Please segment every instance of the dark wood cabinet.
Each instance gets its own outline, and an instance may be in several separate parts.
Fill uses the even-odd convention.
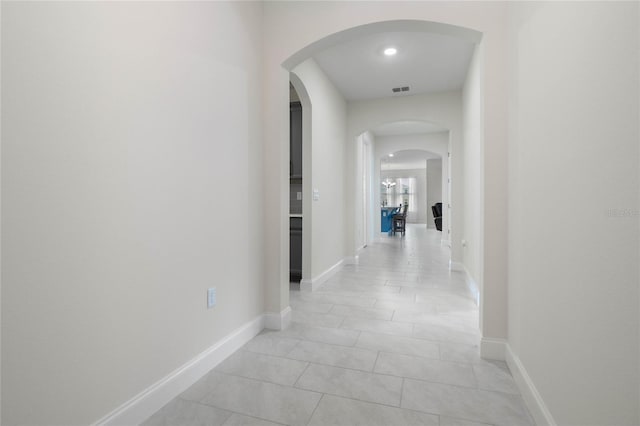
[[[290,282],[297,282],[301,280],[302,276],[302,217],[290,217]]]
[[[302,179],[302,107],[300,102],[291,102],[290,105],[290,177],[293,179]]]
[[[302,175],[303,171],[302,162],[302,107],[300,102],[291,102],[290,107],[290,213],[298,215],[302,212],[302,201],[298,195],[302,192]],[[302,277],[302,217],[296,216],[290,218],[290,282],[299,282]]]

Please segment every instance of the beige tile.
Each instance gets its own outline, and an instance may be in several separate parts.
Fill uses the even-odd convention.
[[[342,324],[342,328],[358,330],[386,334],[390,334],[400,336],[412,336],[413,332],[413,324],[379,320],[354,318],[355,317],[346,317]]]
[[[495,391],[516,394],[520,393],[518,388],[505,362],[491,361],[482,360],[482,361],[473,365],[473,369],[479,388]]]
[[[485,423],[483,423],[450,417],[440,416],[440,426],[492,426]]]
[[[215,370],[222,373],[234,375],[266,381],[286,385],[293,385],[308,365],[308,363],[274,356],[245,351],[238,351],[230,356],[216,367]]]
[[[328,425],[343,426],[406,426],[428,425],[439,426],[438,416],[426,414],[416,411],[392,407],[329,395],[324,395],[312,417],[309,426],[324,426]]]
[[[399,406],[402,383],[402,378],[322,365],[311,364],[299,379],[295,386],[302,389],[325,393],[371,402],[395,406]]]
[[[295,311],[300,311],[320,313],[325,313],[325,314],[329,312],[334,305],[330,303],[322,303],[306,302],[300,301],[296,299],[290,299],[290,307]]]
[[[288,358],[322,364],[361,370],[368,371],[372,371],[378,354],[377,351],[321,343],[306,341],[301,343],[287,355]]]
[[[170,402],[143,423],[142,426],[172,426],[179,425],[210,426],[223,425],[232,414],[231,412],[195,402],[176,398]]]
[[[205,385],[207,390],[201,402],[205,404],[246,415],[263,419],[278,423],[293,425],[305,425],[309,420],[320,399],[321,394],[294,388],[220,373],[213,372],[205,377]]]
[[[292,323],[287,329],[281,332],[281,335],[294,338],[325,343],[334,344],[345,346],[354,346],[359,335],[359,331],[339,328],[321,327],[298,323]]]
[[[425,339],[433,341],[464,344],[472,346],[478,345],[480,340],[479,331],[463,330],[457,327],[451,327],[443,324],[414,324],[413,333],[413,337]]]
[[[235,413],[222,425],[225,426],[281,426],[280,424],[257,418],[239,414]]]
[[[301,311],[293,310],[291,316],[292,322],[300,323],[317,326],[330,327],[336,328],[340,326],[344,318],[345,317],[329,314],[325,314],[313,312]]]
[[[283,356],[290,352],[301,340],[284,337],[279,332],[273,331],[262,331],[264,332],[255,337],[245,345],[242,349],[253,352],[266,354],[268,355]]]
[[[342,305],[334,305],[330,312],[331,314],[340,316],[344,317],[347,316],[372,319],[391,320],[394,312],[392,309],[366,308],[357,307]]]
[[[420,357],[382,352],[378,355],[378,358],[373,372],[440,383],[469,387],[476,387],[476,381],[471,364],[454,363]]]
[[[440,342],[440,359],[444,361],[475,363],[482,362],[480,357],[479,340],[476,344],[472,345],[468,344],[445,342]]]
[[[464,419],[491,424],[516,426],[520,425],[529,426],[534,424],[520,396],[497,392],[419,381],[405,378],[402,396],[402,407],[449,417]]]
[[[408,337],[396,336],[388,334],[373,333],[362,331],[355,346],[372,350],[418,356],[428,358],[439,359],[439,343],[431,342],[425,340]]]

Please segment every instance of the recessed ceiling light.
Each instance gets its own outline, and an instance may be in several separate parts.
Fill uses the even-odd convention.
[[[393,157],[394,155],[395,154],[391,153],[390,152],[389,157]]]
[[[384,49],[384,54],[387,56],[392,56],[396,54],[398,49],[391,47]]]

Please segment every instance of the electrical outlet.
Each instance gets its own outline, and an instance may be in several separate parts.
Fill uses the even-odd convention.
[[[207,294],[207,308],[209,309],[215,306],[216,304],[216,289],[215,287],[213,288],[209,288]]]

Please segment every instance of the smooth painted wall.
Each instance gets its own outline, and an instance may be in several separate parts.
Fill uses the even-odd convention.
[[[509,344],[529,375],[555,422],[560,425],[636,425],[640,423],[638,361],[640,357],[638,336],[639,182],[638,167],[639,145],[639,71],[638,2],[532,2],[511,4],[509,9],[510,71],[509,166]]]
[[[264,312],[262,232],[261,30],[262,8],[261,3],[173,2],[24,2],[2,2],[2,424],[80,425],[91,424]],[[217,307],[206,310],[207,287],[217,287]]]
[[[427,227],[435,229],[435,225],[433,213],[431,209],[432,206],[439,202],[443,203],[443,180],[446,182],[447,177],[443,173],[443,163],[442,159],[429,159],[427,162],[427,208]]]
[[[378,210],[378,206],[375,201],[375,195],[377,192],[377,182],[375,179],[378,162],[377,163],[375,154],[376,150],[376,137],[372,132],[368,131],[362,134],[365,150],[365,180],[363,184],[366,190],[365,203],[366,208],[367,234],[367,243],[373,242],[378,233],[375,228],[376,224],[375,217],[379,214]]]
[[[354,236],[346,234],[345,221],[346,212],[345,205],[346,192],[344,183],[345,175],[346,125],[346,101],[313,59],[309,59],[292,70],[304,85],[308,94],[312,107],[311,152],[311,183],[312,191],[318,191],[319,197],[316,201],[310,193],[312,209],[311,240],[311,279],[316,278],[342,260],[345,255],[346,240]]]
[[[484,209],[483,198],[483,156],[482,147],[484,143],[482,91],[482,47],[477,45],[470,63],[462,93],[463,103],[463,158],[464,204],[465,208],[463,213],[464,231],[462,237],[464,241],[462,261],[467,272],[475,283],[474,287],[482,285],[482,258]],[[496,298],[500,297],[501,304],[506,307],[506,292],[501,292]],[[484,308],[482,299],[480,309]]]

